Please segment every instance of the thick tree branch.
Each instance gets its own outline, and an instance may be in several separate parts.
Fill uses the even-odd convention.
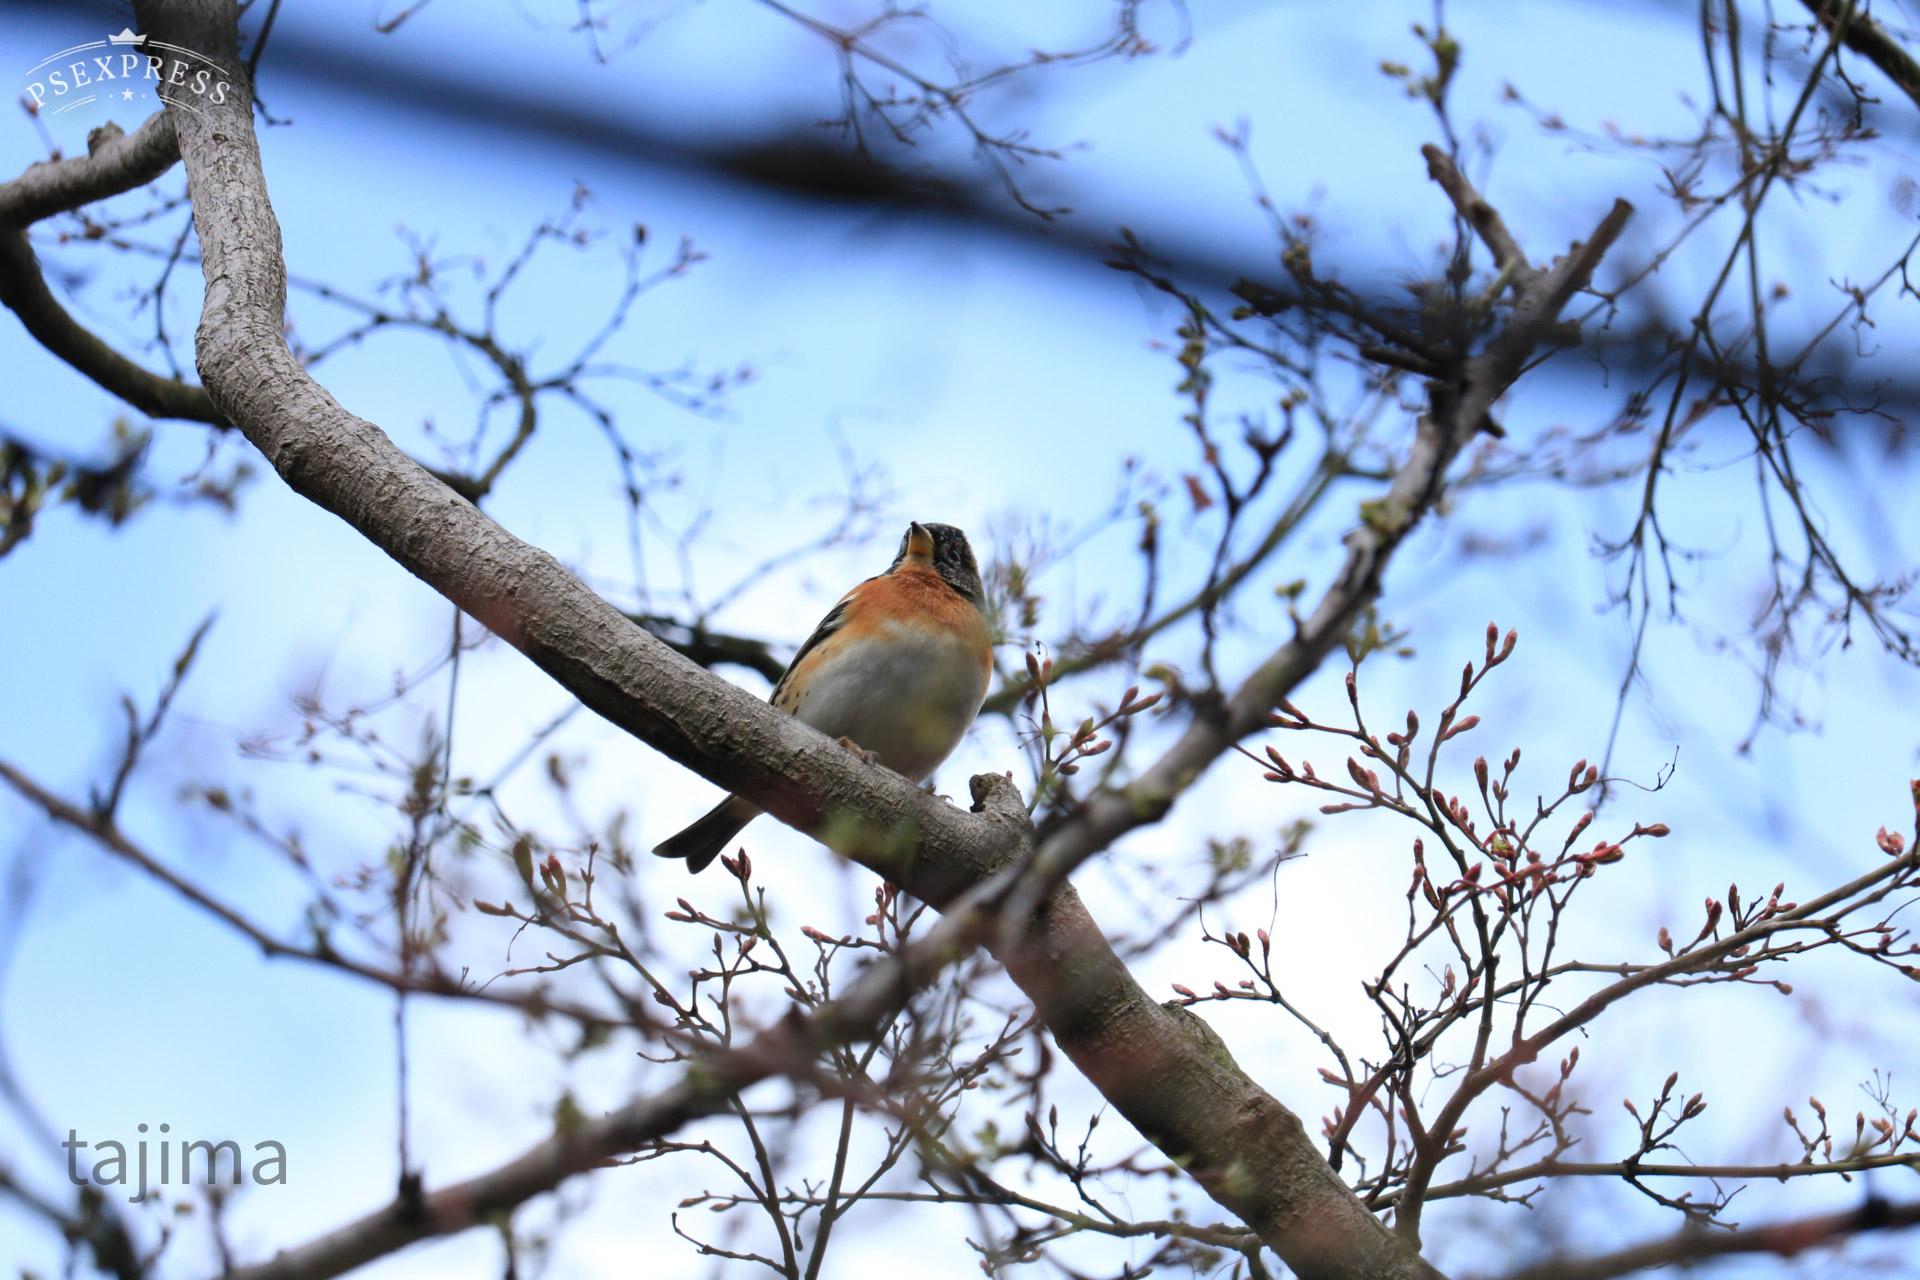
[[[157,374],[132,361],[72,317],[50,291],[24,231],[0,225],[0,302],[16,314],[26,331],[48,351],[114,395],[151,417],[203,422],[225,429],[229,424],[220,416],[203,388]]]
[[[94,132],[88,156],[32,164],[19,178],[0,185],[0,302],[15,313],[31,336],[66,363],[150,417],[184,419],[227,427],[202,388],[151,372],[120,353],[72,317],[50,292],[24,230],[37,220],[140,187],[164,173],[179,156],[172,120],[163,112],[150,117],[130,136],[111,126]]]
[[[1439,151],[1428,149],[1430,172],[1494,256],[1499,283],[1466,314],[1472,332],[1446,360],[1398,354],[1428,381],[1431,405],[1383,496],[1363,506],[1340,573],[1299,631],[1230,696],[1204,703],[1173,749],[1129,787],[1100,790],[1040,833],[1037,857],[1021,806],[984,803],[961,815],[674,659],[658,641],[703,665],[730,660],[777,672],[777,658],[748,640],[676,632],[673,620],[619,615],[550,557],[494,525],[475,506],[504,461],[477,482],[428,472],[315,384],[283,344],[284,262],[254,138],[245,76],[233,54],[233,5],[225,0],[150,0],[140,6],[149,27],[224,57],[239,91],[225,110],[178,120],[209,284],[196,351],[209,391],[153,377],[73,322],[48,291],[22,230],[0,219],[0,296],[53,352],[149,413],[190,392],[211,423],[237,425],[296,491],[334,512],[416,575],[518,647],[587,706],[704,776],[741,792],[948,913],[932,934],[864,975],[845,998],[769,1030],[742,1050],[699,1059],[673,1088],[562,1132],[487,1175],[429,1195],[406,1189],[393,1206],[242,1275],[293,1279],[341,1272],[417,1240],[471,1226],[739,1098],[741,1089],[777,1074],[846,1090],[814,1067],[821,1049],[864,1036],[944,967],[983,942],[993,946],[1071,1058],[1129,1120],[1305,1276],[1407,1276],[1426,1272],[1314,1152],[1296,1118],[1244,1074],[1215,1034],[1189,1010],[1157,1006],[1132,978],[1066,881],[1073,870],[1127,833],[1161,818],[1222,753],[1265,725],[1272,707],[1326,658],[1379,593],[1388,558],[1442,495],[1451,468],[1535,353],[1567,336],[1558,315],[1587,281],[1630,213],[1622,203],[1558,265],[1536,271],[1497,215]],[[1524,1275],[1601,1276],[1729,1252],[1792,1252],[1839,1235],[1913,1223],[1909,1210],[1872,1199],[1858,1211],[1715,1237],[1690,1234]],[[1406,1239],[1417,1241],[1421,1202],[1472,1184],[1428,1187],[1445,1142],[1418,1151],[1397,1207]],[[1444,1136],[1475,1083],[1493,1081],[1553,1027],[1486,1064],[1485,1032],[1458,1098],[1424,1129]],[[172,886],[244,933],[250,924],[177,879]],[[77,810],[62,818],[111,843],[112,823]],[[1567,1166],[1558,1171],[1599,1174],[1602,1166]]]
[[[639,626],[700,666],[708,668],[723,665],[741,666],[755,671],[770,682],[777,682],[785,670],[787,660],[779,656],[766,641],[748,636],[711,631],[667,615],[645,613],[627,615]]]
[[[1903,94],[1920,107],[1920,65],[1883,26],[1869,15],[1855,11],[1858,7],[1854,0],[1801,0],[1804,6],[1829,33],[1840,31],[1842,42],[1847,48],[1869,60],[1887,76]]]
[[[15,313],[28,333],[51,353],[148,417],[200,422],[226,430],[232,425],[217,411],[204,388],[152,372],[132,360],[73,318],[50,291],[25,230],[32,222],[131,190],[162,175],[179,156],[172,120],[163,112],[150,116],[132,136],[114,129],[95,131],[89,156],[33,164],[18,178],[0,185],[0,303]],[[754,638],[708,631],[663,614],[632,615],[634,621],[703,667],[740,664],[776,681],[786,665],[767,643]],[[469,501],[478,501],[492,485],[502,461],[497,460],[488,477],[477,479],[429,467],[429,472]]]
[[[730,1094],[772,1074],[772,1059],[758,1073],[743,1062],[727,1069],[704,1063],[667,1090],[629,1103],[613,1112],[546,1139],[513,1160],[479,1176],[435,1191],[404,1194],[387,1206],[263,1263],[227,1272],[224,1280],[309,1280],[337,1276],[423,1240],[451,1234],[485,1224],[521,1204],[689,1122],[724,1108]]]
[[[89,155],[34,163],[17,179],[0,186],[0,224],[19,230],[41,219],[144,186],[166,172],[179,157],[173,121],[164,111],[150,117],[130,136],[112,125],[96,131],[90,140]]]
[[[1380,594],[1383,572],[1392,553],[1442,494],[1447,471],[1462,449],[1491,419],[1492,409],[1539,347],[1556,339],[1560,313],[1574,294],[1583,288],[1632,213],[1631,205],[1618,200],[1587,241],[1545,270],[1528,266],[1498,216],[1440,150],[1424,148],[1430,173],[1489,246],[1504,281],[1515,288],[1512,310],[1480,351],[1429,383],[1430,410],[1419,421],[1413,445],[1382,498],[1362,508],[1362,524],[1348,535],[1345,564],[1304,625],[1261,666],[1223,706],[1203,707],[1178,742],[1128,786],[1097,793],[1041,836],[1029,885],[1013,903],[1008,919],[1018,921],[1054,885],[1127,832],[1160,819],[1190,784],[1238,741],[1266,726],[1274,707],[1347,636],[1360,612]],[[1413,1168],[1400,1213],[1400,1230],[1415,1241],[1421,1206],[1438,1154],[1437,1149]]]
[[[296,362],[283,339],[285,276],[278,226],[268,202],[243,74],[235,61],[232,4],[198,1],[137,6],[144,27],[156,37],[199,50],[230,67],[235,93],[176,119],[208,281],[197,346],[199,370],[217,408],[240,428],[295,490],[338,515],[418,576],[521,650],[592,709],[666,754],[944,908],[1018,852],[1017,834],[989,816],[961,814],[890,772],[870,766],[789,716],[705,673],[633,625],[547,554],[516,539],[419,467],[374,425],[343,410]],[[1217,1200],[1245,1221],[1303,1276],[1381,1277],[1425,1274],[1315,1151],[1298,1119],[1249,1079],[1203,1022],[1153,1003],[1132,979],[1070,887],[1062,886],[1037,916],[1008,968],[1034,999],[1063,1049],[1143,1133],[1184,1164]]]

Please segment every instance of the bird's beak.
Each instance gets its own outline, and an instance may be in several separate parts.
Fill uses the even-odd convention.
[[[931,561],[934,550],[934,541],[931,532],[924,526],[917,522],[910,523],[906,552],[906,559],[920,561]]]

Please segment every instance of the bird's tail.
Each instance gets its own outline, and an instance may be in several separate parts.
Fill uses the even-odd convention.
[[[686,860],[690,872],[699,872],[711,863],[746,825],[762,812],[755,805],[739,797],[730,795],[713,809],[680,832],[658,844],[652,851],[656,856]]]

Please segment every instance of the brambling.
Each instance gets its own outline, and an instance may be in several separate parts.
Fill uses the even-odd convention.
[[[887,572],[861,582],[839,600],[797,652],[769,697],[773,705],[915,782],[925,780],[962,740],[984,701],[991,671],[992,635],[975,557],[963,531],[950,525],[911,523]],[[686,860],[690,871],[700,872],[762,811],[749,800],[731,794],[707,814],[652,849],[657,856]]]

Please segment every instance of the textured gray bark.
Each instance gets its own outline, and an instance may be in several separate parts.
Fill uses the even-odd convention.
[[[1023,850],[1023,833],[995,813],[966,814],[854,756],[804,725],[703,671],[629,621],[546,553],[520,541],[418,466],[375,425],[345,410],[299,366],[282,339],[285,279],[279,232],[266,192],[244,75],[233,55],[233,5],[225,0],[138,4],[143,29],[233,68],[229,103],[173,113],[205,263],[206,300],[197,340],[199,372],[216,409],[244,433],[293,489],[325,508],[517,648],[587,706],[672,758],[944,909]],[[1035,1000],[1061,1048],[1131,1122],[1303,1276],[1344,1279],[1432,1275],[1403,1249],[1322,1158],[1297,1118],[1247,1076],[1198,1017],[1154,1003],[1133,979],[1064,881],[1039,903],[1024,937],[1001,941],[1009,972]],[[1339,587],[1314,618],[1312,635],[1278,652],[1228,705],[1198,720],[1177,748],[1125,791],[1103,797],[1048,836],[1039,856],[1060,876],[1124,832],[1162,816],[1182,790],[1315,664],[1377,588],[1380,563],[1437,491],[1445,469],[1505,384],[1491,379],[1455,399],[1473,410],[1424,423],[1414,459],[1394,489],[1406,491],[1405,522],[1358,535]],[[373,1255],[335,1242],[325,1264],[273,1271],[282,1276],[330,1274]],[[644,1135],[622,1119],[609,1136],[628,1141]],[[496,1176],[524,1191],[517,1161]],[[552,1173],[551,1153],[534,1161]]]
[[[172,118],[162,112],[149,118],[131,135],[109,129],[90,138],[89,156],[39,162],[29,167],[21,178],[0,188],[0,223],[18,229],[51,215],[142,186],[166,172],[178,158]]]
[[[134,134],[124,135],[116,128],[98,130],[90,139],[88,156],[33,164],[20,178],[0,186],[0,303],[15,313],[31,335],[47,349],[137,409],[153,417],[197,420],[224,426],[203,389],[153,373],[130,360],[74,319],[50,292],[24,230],[37,220],[147,184],[171,167],[178,155],[172,120],[162,112],[149,118]]]

